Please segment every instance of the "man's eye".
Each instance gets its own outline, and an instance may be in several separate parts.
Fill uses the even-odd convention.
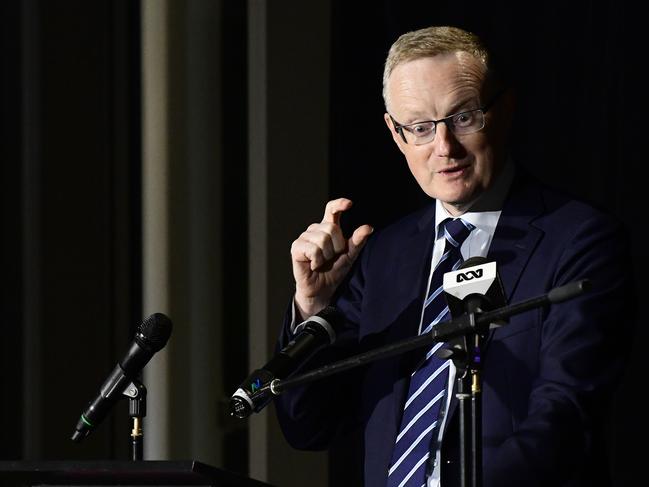
[[[464,112],[458,114],[453,117],[453,125],[462,127],[470,125],[474,119],[473,112]]]
[[[421,123],[413,124],[407,127],[408,130],[416,136],[419,137],[425,136],[433,132],[434,132],[434,123],[430,122]]]

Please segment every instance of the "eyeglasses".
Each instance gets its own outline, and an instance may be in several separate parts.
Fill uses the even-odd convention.
[[[399,123],[390,115],[394,128],[406,144],[422,145],[431,142],[435,138],[437,124],[444,122],[448,129],[455,135],[466,135],[480,131],[485,125],[485,115],[495,102],[504,92],[504,89],[496,94],[492,100],[487,104],[480,108],[457,113],[441,119],[413,123],[404,125]]]

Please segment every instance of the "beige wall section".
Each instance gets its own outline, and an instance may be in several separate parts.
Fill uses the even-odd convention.
[[[148,412],[145,424],[145,458],[150,459],[195,459],[219,467],[222,459],[221,399],[225,394],[220,373],[222,369],[222,259],[221,238],[222,226],[220,112],[219,49],[220,2],[209,0],[142,0],[143,127],[143,225],[144,305],[145,313],[164,312],[171,318],[174,328],[166,349],[156,355],[145,369],[145,384],[149,390]]]
[[[141,6],[142,26],[142,168],[142,221],[143,243],[142,255],[143,269],[143,312],[146,317],[155,311],[170,315],[169,302],[168,197],[168,149],[167,145],[168,125],[168,57],[167,0],[142,0]],[[143,381],[148,390],[147,415],[144,424],[144,459],[169,459],[169,429],[169,363],[168,356],[173,347],[176,331],[174,330],[167,347],[155,355],[144,370]]]
[[[330,2],[290,0],[279,1],[249,0],[249,154],[249,207],[250,257],[249,262],[250,370],[263,365],[271,355],[284,311],[293,292],[290,256],[290,244],[311,222],[320,221],[328,193]],[[324,487],[328,482],[326,453],[298,452],[287,444],[280,432],[272,405],[250,419],[250,475],[281,487],[305,486]]]

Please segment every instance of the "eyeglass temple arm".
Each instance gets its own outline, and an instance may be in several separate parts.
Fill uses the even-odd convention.
[[[490,102],[484,105],[481,109],[483,113],[486,113],[495,103],[507,90],[507,88],[502,88],[502,89],[498,91],[490,101]]]

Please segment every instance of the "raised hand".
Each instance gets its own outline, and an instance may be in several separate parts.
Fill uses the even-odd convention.
[[[363,225],[356,229],[348,240],[344,238],[340,224],[341,214],[352,206],[352,201],[344,197],[327,202],[322,222],[310,225],[291,246],[292,265],[296,285],[295,302],[299,312],[305,318],[318,312],[327,305],[336,289],[348,273],[373,229],[370,225]]]

